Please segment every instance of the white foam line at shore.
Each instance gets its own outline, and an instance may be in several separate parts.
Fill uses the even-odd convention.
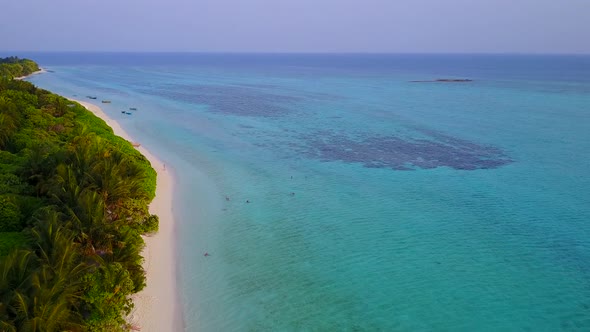
[[[178,331],[182,330],[182,309],[179,304],[176,281],[175,228],[172,210],[173,202],[173,188],[174,182],[170,167],[167,167],[144,147],[140,146],[138,150],[149,160],[152,166],[157,172],[157,180],[156,195],[149,208],[151,213],[159,216],[159,230],[157,234],[145,238],[146,246],[142,253],[145,259],[144,266],[146,273],[147,285],[144,290],[132,296],[135,306],[128,318],[129,323],[137,329],[143,332],[149,332]],[[101,108],[91,103],[70,99],[79,103],[106,122],[113,130],[115,134],[129,141],[134,142],[116,121],[107,116]]]

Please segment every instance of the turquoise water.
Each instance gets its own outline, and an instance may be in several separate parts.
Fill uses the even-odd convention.
[[[274,55],[102,54],[29,54],[52,72],[30,78],[33,83],[63,95],[83,99],[90,94],[113,102],[100,106],[135,138],[173,169],[177,177],[174,213],[178,220],[179,282],[186,331],[429,331],[590,330],[590,57],[568,56]],[[443,77],[475,79],[469,83],[410,82]],[[139,108],[130,115],[120,114],[130,107]]]

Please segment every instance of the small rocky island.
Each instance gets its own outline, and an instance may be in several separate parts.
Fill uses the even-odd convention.
[[[470,79],[460,79],[442,78],[438,78],[440,79],[428,80],[419,80],[409,81],[413,83],[428,82],[433,82],[452,83],[460,83],[471,82],[474,80]]]

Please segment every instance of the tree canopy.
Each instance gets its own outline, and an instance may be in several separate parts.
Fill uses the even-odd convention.
[[[0,331],[119,331],[127,329],[124,317],[134,306],[129,296],[145,287],[145,275],[140,254],[144,244],[141,234],[157,231],[157,217],[148,213],[148,205],[155,195],[156,173],[147,159],[132,147],[131,143],[115,135],[109,126],[79,104],[39,88],[28,82],[12,79],[4,76],[0,82]],[[24,60],[5,58],[0,66],[19,64]]]
[[[12,57],[0,58],[0,77],[9,77],[7,78],[19,77],[29,75],[35,72],[40,70],[38,64],[31,60],[27,59],[21,59],[17,57],[11,56]]]

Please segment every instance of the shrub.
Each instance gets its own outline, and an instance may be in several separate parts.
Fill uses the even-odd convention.
[[[30,244],[30,240],[28,236],[21,232],[4,232],[0,234],[0,256],[4,256],[10,253],[12,250],[26,247]]]
[[[0,232],[11,232],[18,231],[22,230],[22,219],[21,215],[20,210],[17,205],[13,203],[9,197],[5,195],[0,195]]]
[[[151,214],[153,215],[148,216],[140,225],[139,230],[142,234],[152,234],[158,232],[159,226],[159,217],[156,215]]]

